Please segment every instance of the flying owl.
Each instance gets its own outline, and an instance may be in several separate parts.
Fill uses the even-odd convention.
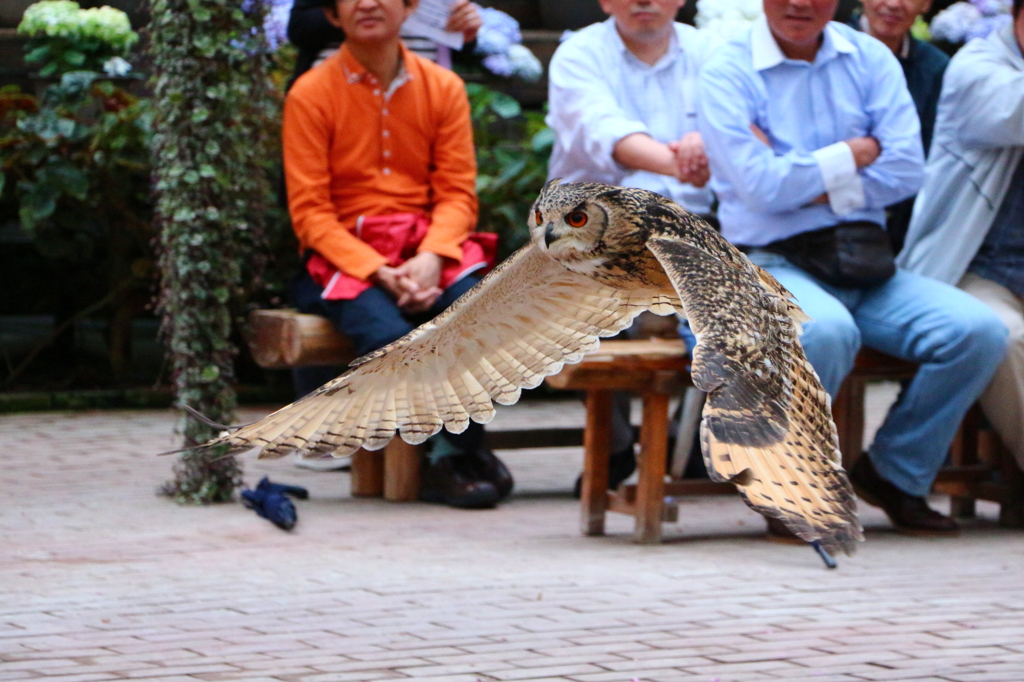
[[[663,315],[678,312],[688,318],[698,341],[692,360],[693,385],[708,394],[701,427],[702,452],[712,480],[733,482],[749,506],[766,516],[779,518],[802,539],[850,554],[863,536],[856,515],[854,494],[839,461],[837,434],[830,415],[830,403],[798,340],[800,323],[808,319],[780,283],[745,257],[704,222],[662,196],[643,190],[553,181],[542,190],[530,216],[531,243],[511,256],[442,314],[393,343],[352,362],[351,369],[309,395],[255,423],[222,435],[205,446],[227,445],[231,453],[262,447],[261,457],[280,457],[294,451],[304,456],[347,455],[362,447],[373,451],[385,446],[397,430],[408,443],[420,443],[443,428],[459,434],[471,420],[486,424],[495,414],[493,402],[508,405],[517,402],[522,388],[531,388],[599,346],[599,339],[621,332],[644,309]]]

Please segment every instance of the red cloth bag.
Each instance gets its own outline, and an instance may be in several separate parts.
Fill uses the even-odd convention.
[[[426,235],[429,225],[427,218],[421,214],[404,213],[371,217],[361,216],[357,222],[355,235],[387,259],[389,266],[396,267],[416,255],[416,250]],[[480,233],[474,232],[462,243],[463,257],[459,263],[446,258],[440,277],[439,286],[444,290],[470,273],[479,271],[483,274],[492,268],[496,257],[497,235],[492,233]],[[368,282],[341,272],[320,254],[315,253],[307,260],[306,267],[313,280],[324,289],[320,297],[326,300],[352,300],[373,285]]]

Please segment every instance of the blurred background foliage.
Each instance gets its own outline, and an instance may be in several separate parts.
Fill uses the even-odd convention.
[[[154,182],[239,184],[238,201],[245,201],[246,229],[233,230],[234,285],[227,288],[231,345],[240,345],[239,324],[248,308],[286,305],[285,286],[300,264],[284,201],[279,132],[284,88],[294,65],[295,51],[286,42],[264,50],[241,49],[253,32],[235,38],[223,23],[188,38],[190,47],[168,57],[178,64],[154,78],[153,32],[167,29],[150,21],[139,37],[116,9],[80,9],[74,2],[62,0],[33,4],[22,19],[23,52],[35,70],[30,87],[0,86],[0,230],[10,239],[32,245],[31,259],[18,259],[19,276],[7,289],[5,305],[27,313],[51,313],[51,328],[0,360],[0,390],[106,389],[130,386],[168,386],[179,373],[168,360],[149,362],[154,343],[140,337],[139,324],[152,331],[156,325],[155,299],[162,286],[159,276]],[[207,161],[223,154],[201,151],[188,160],[174,161],[176,147],[157,140],[159,165],[152,164],[154,113],[167,108],[170,98],[154,105],[154,92],[168,76],[184,74],[203,51],[224,48],[256,61],[270,85],[259,95],[232,94],[240,109],[258,100],[257,136],[265,146],[260,156],[259,191],[246,184],[250,169],[226,156],[216,168]],[[539,109],[528,109],[493,86],[515,92],[521,80],[480,77],[467,73],[479,167],[480,229],[499,233],[502,258],[527,241],[527,213],[544,180],[552,139]],[[250,385],[289,383],[254,366],[243,347],[233,362],[233,376]],[[237,4],[219,0],[183,0],[181,12],[209,12],[211,21],[222,8],[241,12]],[[205,125],[203,110],[201,106],[180,123],[184,135]],[[209,102],[221,101],[223,92],[207,85]],[[164,215],[187,217],[193,209],[181,206]],[[146,365],[138,361],[139,342],[145,343]],[[219,286],[210,295],[224,298]],[[224,213],[211,221],[228,221]]]

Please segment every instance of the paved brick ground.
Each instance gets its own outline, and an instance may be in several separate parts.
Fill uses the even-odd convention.
[[[1024,680],[1024,533],[997,528],[991,506],[955,540],[910,539],[895,535],[875,509],[862,512],[869,540],[835,572],[826,572],[810,549],[766,543],[761,521],[734,498],[686,500],[661,547],[631,545],[629,519],[614,516],[606,538],[583,538],[577,533],[577,504],[568,493],[580,462],[579,450],[519,451],[506,456],[519,482],[512,501],[493,511],[465,512],[416,503],[396,504],[350,498],[347,474],[301,471],[287,461],[245,463],[250,484],[263,474],[310,487],[313,499],[298,503],[300,524],[286,534],[238,505],[183,509],[153,494],[173,462],[152,455],[175,445],[169,412],[40,413],[0,418],[0,681],[46,678],[67,682],[113,679],[317,682],[387,680],[463,682],[510,680],[598,682],[665,681],[888,681],[1006,682]],[[530,422],[551,417],[547,405],[520,413]]]

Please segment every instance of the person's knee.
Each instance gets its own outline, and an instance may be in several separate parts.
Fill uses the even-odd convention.
[[[1007,355],[1012,355],[1018,358],[1024,359],[1024,319],[1020,323],[1008,325],[1008,329],[1006,343],[1006,349]]]
[[[811,322],[805,323],[801,341],[808,353],[836,355],[840,358],[852,360],[856,355],[861,345],[861,334],[854,320],[844,308],[831,314],[818,314]]]
[[[853,320],[844,308],[831,315],[818,315],[813,322],[806,324],[801,339],[807,358],[818,375],[825,390],[834,398],[837,394],[843,381],[852,368],[861,343],[860,331]]]
[[[998,316],[986,306],[976,306],[969,315],[965,315],[958,325],[961,333],[962,345],[976,355],[987,359],[991,358],[993,363],[997,363],[1004,355],[1007,349],[1009,338],[1009,332],[1006,326]]]

